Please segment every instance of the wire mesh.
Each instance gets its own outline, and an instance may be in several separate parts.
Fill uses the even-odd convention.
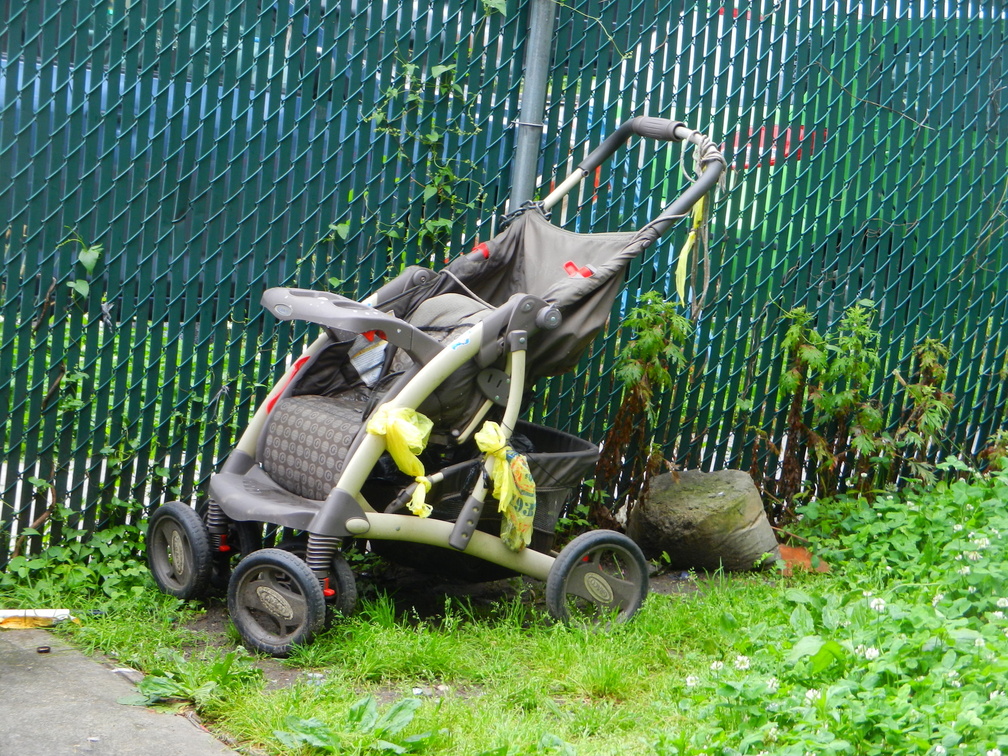
[[[192,497],[233,442],[289,353],[298,351],[306,329],[267,321],[257,305],[262,289],[279,284],[329,288],[357,297],[409,263],[435,265],[489,236],[506,199],[525,40],[526,3],[509,1],[504,15],[476,0],[270,3],[3,0],[0,30],[0,216],[4,233],[0,347],[4,458],[0,476],[0,564],[26,528],[46,517],[49,539],[134,516],[138,506]],[[760,433],[779,438],[783,412],[778,395],[784,311],[804,304],[825,328],[861,298],[877,302],[883,339],[883,374],[906,367],[912,343],[928,335],[951,343],[950,388],[958,397],[947,434],[952,445],[972,451],[1005,422],[1006,202],[1008,195],[1006,11],[999,3],[767,1],[730,8],[713,2],[559,2],[541,171],[543,191],[627,117],[644,114],[682,119],[722,140],[732,168],[713,220],[709,288],[696,321],[690,371],[661,402],[657,440],[679,464],[705,468],[778,464],[755,440]],[[672,295],[672,271],[684,231],[678,230],[633,265],[608,338],[597,343],[578,372],[541,386],[535,417],[599,441],[620,395],[610,368],[623,339],[616,321],[643,290]],[[632,144],[559,209],[557,218],[580,232],[640,226],[685,185],[679,151]],[[898,407],[899,389],[888,382],[878,388],[881,400]],[[45,538],[32,535],[20,548],[37,550]]]

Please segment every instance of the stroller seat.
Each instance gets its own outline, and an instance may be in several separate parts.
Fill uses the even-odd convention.
[[[307,367],[301,385],[294,385],[273,404],[260,439],[256,456],[258,464],[243,473],[220,473],[212,477],[211,489],[218,501],[249,504],[251,499],[267,498],[264,494],[250,492],[246,484],[249,475],[255,475],[256,490],[271,491],[271,509],[280,490],[289,493],[292,512],[305,509],[306,502],[323,502],[338,482],[351,453],[359,444],[368,415],[378,404],[374,392],[381,394],[394,389],[396,376],[416,370],[411,358],[398,349],[389,361],[388,373],[377,387],[368,389],[359,382],[349,386],[344,383],[334,394],[300,393],[301,386],[306,384],[316,390],[327,383],[318,373],[332,372],[327,362],[321,359],[316,370]],[[444,293],[429,298],[420,303],[406,321],[426,331],[436,341],[447,342],[494,311],[483,301],[457,293]],[[459,369],[432,392],[421,408],[442,428],[448,428],[466,419],[485,399],[476,388],[475,376],[480,368],[471,362]]]
[[[307,499],[324,500],[336,483],[363,421],[363,413],[367,403],[348,395],[333,397],[307,395],[286,397],[277,402],[269,417],[260,454],[260,463],[269,478],[287,490]]]

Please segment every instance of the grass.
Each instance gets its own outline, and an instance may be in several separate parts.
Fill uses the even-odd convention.
[[[67,632],[84,649],[112,655],[149,673],[149,695],[191,700],[213,730],[249,748],[273,754],[404,752],[485,755],[634,753],[683,756],[753,754],[997,754],[1008,749],[1008,619],[1008,476],[1000,475],[875,500],[846,499],[809,505],[801,528],[833,570],[826,575],[714,575],[698,581],[698,590],[677,596],[653,594],[633,622],[602,633],[551,625],[528,596],[502,600],[486,615],[453,598],[431,619],[403,613],[382,593],[365,602],[353,619],[335,625],[287,661],[294,683],[270,690],[248,656],[237,652],[233,633],[216,646],[186,625],[205,610],[146,590],[134,599],[100,601],[106,612]],[[22,589],[9,579],[0,598],[11,604]],[[64,599],[79,612],[90,605],[69,594]]]

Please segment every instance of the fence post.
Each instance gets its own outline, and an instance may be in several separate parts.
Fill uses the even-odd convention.
[[[547,85],[553,50],[552,42],[556,10],[554,0],[531,0],[529,14],[529,40],[526,48],[525,71],[517,133],[509,210],[515,209],[533,196],[540,153]]]

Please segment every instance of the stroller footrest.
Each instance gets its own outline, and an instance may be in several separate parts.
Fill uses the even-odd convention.
[[[449,544],[457,550],[464,551],[468,546],[479,522],[483,510],[484,502],[474,496],[469,496],[457,518],[452,532],[449,538]]]
[[[210,496],[231,520],[269,522],[301,530],[307,529],[322,507],[323,502],[304,498],[286,490],[276,483],[258,466],[253,466],[246,474],[218,473],[211,477],[209,489]]]

